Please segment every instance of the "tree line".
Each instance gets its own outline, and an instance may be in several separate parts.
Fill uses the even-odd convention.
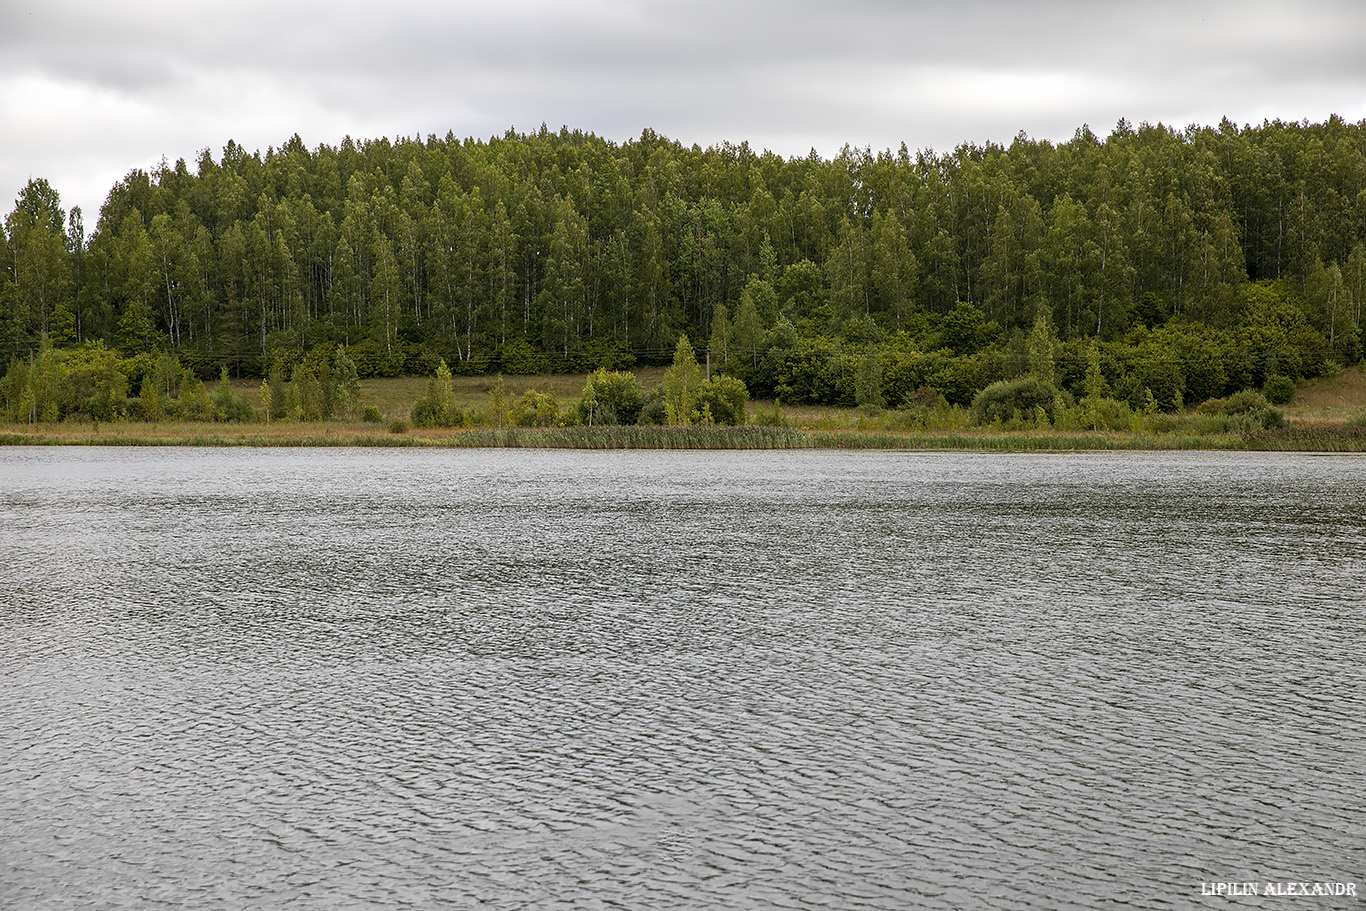
[[[344,350],[360,376],[433,373],[441,360],[455,373],[577,371],[669,362],[681,335],[756,394],[796,402],[899,404],[926,386],[963,405],[989,384],[1025,374],[1028,336],[1043,323],[1056,344],[1060,386],[1080,385],[1093,338],[1108,385],[1139,403],[1150,395],[1166,409],[1262,384],[1272,376],[1308,377],[1360,359],[1361,308],[1366,296],[1366,125],[1334,117],[1324,122],[1174,128],[1120,121],[1104,140],[1084,127],[1060,145],[1020,135],[1008,145],[962,145],[948,153],[845,149],[835,157],[783,158],[745,145],[685,146],[649,131],[620,144],[578,131],[512,133],[487,140],[444,138],[354,141],[308,150],[297,135],[262,155],[230,142],[222,153],[131,172],[111,190],[88,237],[80,209],[64,210],[56,190],[40,178],[23,187],[0,232],[0,346],[4,362],[33,364],[45,337],[59,350],[100,344],[126,358],[170,354],[200,377],[288,375],[315,352]]]

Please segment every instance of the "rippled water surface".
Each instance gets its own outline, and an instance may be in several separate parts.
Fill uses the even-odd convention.
[[[57,908],[1178,908],[1230,902],[1200,896],[1203,881],[1342,881],[1366,893],[1366,460],[1339,457],[1183,454],[1041,456],[796,453],[657,453],[2,449],[0,473],[0,908]],[[1338,907],[1355,899],[1255,899],[1265,907]]]

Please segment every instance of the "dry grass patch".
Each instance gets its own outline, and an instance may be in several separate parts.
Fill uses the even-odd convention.
[[[1334,424],[1343,423],[1356,419],[1366,419],[1366,371],[1359,365],[1344,370],[1336,376],[1316,379],[1297,389],[1294,398],[1284,409],[1291,420],[1315,424]]]
[[[395,377],[391,378],[369,378],[361,381],[361,392],[357,408],[358,415],[369,405],[379,409],[385,421],[396,419],[407,419],[415,401],[425,393],[427,386],[427,377]],[[260,379],[231,380],[233,390],[244,397],[251,406],[259,411],[262,407]]]

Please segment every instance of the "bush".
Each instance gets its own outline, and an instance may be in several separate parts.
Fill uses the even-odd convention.
[[[708,411],[716,424],[738,425],[747,423],[748,390],[740,379],[724,375],[717,375],[702,384],[698,396],[699,410]]]
[[[922,385],[913,392],[906,394],[901,404],[901,408],[908,409],[919,407],[927,410],[934,410],[945,403],[944,397],[932,386]]]
[[[371,378],[381,375],[381,366],[385,358],[384,348],[373,340],[367,339],[348,347],[349,358],[355,363],[359,378]]]
[[[439,363],[445,363],[437,354],[428,347],[423,345],[410,344],[404,346],[402,353],[403,373],[416,376],[428,375],[436,370]]]
[[[395,419],[389,423],[388,427],[389,433],[398,434],[406,433],[409,429],[408,423],[400,419]]]
[[[1130,365],[1126,379],[1128,383],[1120,382],[1125,388],[1127,402],[1136,410],[1152,411],[1149,400],[1155,403],[1156,407],[1164,411],[1171,411],[1181,408],[1185,381],[1180,364],[1170,359],[1162,352],[1145,349]]]
[[[233,391],[229,381],[227,366],[221,369],[220,379],[210,399],[214,420],[221,422],[233,422],[248,423],[256,420],[255,411],[243,397]]]
[[[381,423],[383,419],[380,410],[375,405],[369,405],[364,408],[362,418],[363,422],[375,424]]]
[[[582,396],[576,406],[579,423],[590,425],[633,424],[638,420],[644,400],[644,393],[637,378],[632,373],[612,371],[601,368],[588,376]]]
[[[410,416],[414,425],[421,427],[451,427],[464,423],[465,416],[462,410],[454,404],[454,397],[451,373],[445,361],[440,359],[434,376],[429,379],[427,392],[413,404]]]
[[[128,421],[137,422],[143,422],[149,420],[141,397],[134,397],[125,399],[124,406],[124,416]]]
[[[1043,382],[1033,375],[1027,375],[1013,380],[1002,380],[989,385],[973,398],[971,412],[974,423],[983,424],[999,421],[1004,422],[1012,420],[1036,420],[1041,416],[1052,422],[1058,390],[1051,384]]]
[[[1222,417],[1224,428],[1231,432],[1246,432],[1263,429],[1274,429],[1287,425],[1284,413],[1270,405],[1267,398],[1256,390],[1246,389],[1226,398],[1208,400],[1197,407],[1197,413]]]
[[[441,427],[445,428],[459,426],[464,423],[465,413],[457,406],[449,405],[443,408],[439,407],[429,398],[424,396],[415,402],[410,413],[410,419],[413,426],[429,428]]]
[[[775,344],[766,351],[752,385],[758,390],[771,393],[792,404],[817,404],[841,406],[856,405],[856,378],[855,361],[843,353],[838,342],[825,336],[793,338],[789,344],[776,344],[779,330],[774,328]]]
[[[663,425],[667,422],[666,402],[663,387],[659,386],[647,394],[642,403],[638,417],[637,423],[642,425],[653,424]]]
[[[1123,430],[1129,426],[1131,414],[1128,404],[1112,398],[1103,398],[1094,404],[1095,413],[1094,417],[1096,428],[1107,430]]]
[[[513,425],[521,427],[546,427],[553,426],[559,413],[558,403],[553,395],[528,389],[512,406],[509,418]]]
[[[1269,402],[1263,394],[1255,390],[1245,389],[1223,400],[1220,412],[1226,415],[1234,415],[1263,410],[1268,408]]]
[[[1283,428],[1288,425],[1283,413],[1277,408],[1266,407],[1240,413],[1229,418],[1228,424],[1229,430],[1236,432],[1249,432],[1258,430]]]
[[[1254,390],[1243,390],[1229,397],[1209,399],[1201,403],[1196,407],[1196,411],[1201,414],[1226,416],[1239,414],[1252,410],[1268,407],[1269,403],[1261,393]]]
[[[1288,403],[1293,397],[1295,390],[1295,384],[1293,380],[1286,376],[1278,374],[1268,377],[1264,387],[1264,394],[1268,402],[1274,405],[1283,405]]]

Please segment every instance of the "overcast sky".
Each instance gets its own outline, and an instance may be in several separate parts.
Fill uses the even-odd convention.
[[[351,137],[455,135],[481,137],[565,125],[624,142],[647,128],[687,144],[739,143],[789,156],[836,154],[842,146],[949,150],[961,142],[1008,141],[1022,130],[1036,138],[1065,142],[1083,122],[1104,138],[1119,118],[1177,125],[1281,120],[1366,119],[1366,2],[1356,0],[1149,0],[1106,3],[1099,0],[841,0],[694,0],[685,4],[628,0],[388,0],[384,2],[265,0],[204,4],[175,0],[5,0],[0,7],[0,199],[5,213],[30,176],[49,179],[67,207],[81,205],[90,231],[110,186],[133,168],[147,169],[210,149],[217,159],[229,138],[261,152],[298,133],[309,148]]]

